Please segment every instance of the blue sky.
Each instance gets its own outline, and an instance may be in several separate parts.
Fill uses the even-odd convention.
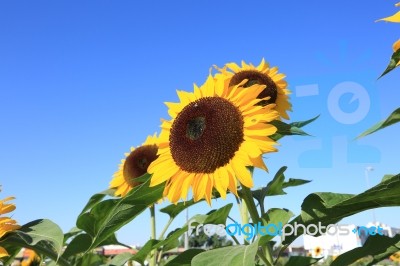
[[[176,89],[191,91],[193,82],[203,84],[211,66],[244,60],[258,64],[262,57],[286,74],[292,94],[293,111],[292,121],[308,119],[319,114],[320,118],[306,129],[313,137],[296,137],[283,139],[278,153],[268,155],[266,161],[271,174],[257,172],[255,179],[256,186],[265,185],[282,165],[288,165],[287,177],[310,179],[314,182],[299,188],[287,189],[288,195],[270,198],[267,207],[285,207],[299,214],[302,198],[315,191],[328,191],[342,193],[359,193],[366,189],[364,169],[371,165],[376,169],[369,174],[371,185],[377,184],[385,173],[398,173],[397,151],[400,145],[396,138],[399,129],[397,125],[358,141],[353,140],[357,135],[399,106],[399,74],[398,70],[377,81],[392,52],[391,44],[399,38],[400,24],[374,23],[376,19],[396,13],[395,1],[230,1],[122,1],[4,1],[0,3],[0,168],[1,198],[14,194],[17,209],[12,216],[22,224],[38,218],[49,218],[61,226],[65,232],[74,226],[76,217],[91,195],[105,189],[124,154],[130,147],[141,144],[147,135],[159,131],[160,118],[169,118],[163,101],[177,101]],[[123,243],[143,244],[149,237],[148,216],[146,212],[136,221],[122,229],[117,236]],[[399,208],[384,208],[376,211],[377,220],[400,228]],[[372,219],[371,211],[347,218],[344,222],[365,224]],[[204,203],[190,210],[191,214],[208,212],[210,208]],[[231,201],[220,201],[212,206],[219,207]],[[182,225],[183,216],[171,227]],[[167,220],[160,217],[161,224]]]

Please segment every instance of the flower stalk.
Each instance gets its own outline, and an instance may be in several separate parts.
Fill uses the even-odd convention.
[[[156,225],[155,212],[155,208],[153,204],[151,207],[150,205],[150,216],[151,234],[151,239],[156,239]],[[151,253],[150,260],[150,266],[156,266],[157,256],[156,252],[157,253],[156,249],[153,249]]]

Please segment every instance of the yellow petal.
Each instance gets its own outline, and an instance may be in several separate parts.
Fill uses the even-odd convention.
[[[0,245],[0,258],[7,256],[9,256],[8,252],[2,247]]]
[[[150,186],[152,187],[162,183],[169,179],[179,171],[179,169],[171,158],[171,161],[165,163],[154,165],[149,173],[153,173],[153,174],[151,178]],[[150,167],[154,164],[151,164],[148,169],[150,169]],[[154,161],[155,162],[158,160]]]
[[[393,51],[395,52],[400,49],[400,39],[396,41],[393,45]]]
[[[205,196],[207,202],[211,207],[211,202],[212,190],[214,183],[213,185],[213,180],[210,176],[209,174],[208,177],[206,189]]]
[[[378,21],[385,21],[389,22],[400,23],[400,11],[395,14],[391,16],[387,17],[377,20]]]
[[[252,188],[253,186],[253,180],[251,175],[250,172],[240,160],[236,159],[234,159],[231,164],[232,167],[235,172],[236,176],[240,182],[240,183],[249,188]]]
[[[268,171],[268,170],[262,158],[262,156],[258,156],[256,157],[251,157],[250,159],[252,162],[253,166],[257,167],[266,171]]]

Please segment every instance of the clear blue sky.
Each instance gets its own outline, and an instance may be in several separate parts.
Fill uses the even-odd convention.
[[[65,232],[74,226],[77,215],[92,194],[106,189],[110,180],[125,152],[133,145],[139,145],[147,135],[158,131],[161,118],[169,118],[163,101],[177,101],[175,89],[191,91],[193,82],[201,85],[213,63],[221,66],[227,62],[244,60],[258,63],[263,57],[286,74],[292,94],[293,110],[292,121],[302,120],[321,114],[320,119],[305,129],[315,137],[283,139],[278,153],[268,155],[267,163],[271,174],[256,174],[256,186],[265,185],[282,165],[288,165],[287,177],[313,179],[312,183],[299,188],[287,189],[288,195],[269,199],[268,207],[287,207],[298,215],[303,197],[314,191],[328,191],[344,193],[359,193],[366,189],[364,168],[371,165],[376,169],[370,173],[370,185],[377,184],[385,173],[398,173],[399,125],[357,141],[353,140],[359,133],[387,115],[400,105],[398,85],[400,80],[398,69],[379,81],[375,80],[385,67],[392,52],[391,46],[400,36],[400,24],[375,23],[375,19],[394,14],[396,1],[224,1],[41,1],[0,1],[0,183],[3,187],[2,198],[14,194],[17,207],[13,217],[22,224],[38,218],[49,218],[61,226]],[[133,244],[145,242],[149,237],[148,216],[146,212],[138,220],[122,229],[117,236],[123,242]],[[399,207],[376,210],[378,220],[400,228]],[[365,224],[371,220],[371,212],[366,212],[349,218],[343,222]],[[209,212],[206,203],[190,210],[191,214]],[[216,202],[212,207],[220,207],[231,200]],[[171,227],[182,225],[182,218]]]

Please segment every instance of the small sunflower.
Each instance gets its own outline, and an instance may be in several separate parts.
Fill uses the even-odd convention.
[[[112,181],[110,183],[110,188],[116,188],[115,196],[119,196],[124,197],[131,189],[140,184],[134,180],[146,173],[149,165],[158,157],[157,153],[158,149],[157,143],[158,141],[155,133],[153,136],[148,136],[146,140],[140,147],[136,148],[132,147],[130,152],[125,154],[126,158],[121,161],[118,171],[114,173]]]
[[[231,86],[237,85],[246,79],[248,80],[243,87],[248,87],[254,84],[266,85],[265,89],[257,96],[258,99],[269,97],[269,99],[260,101],[259,104],[264,105],[275,103],[276,105],[275,109],[279,112],[280,117],[286,119],[290,119],[287,112],[292,110],[289,98],[290,90],[287,89],[287,83],[284,79],[285,75],[281,73],[278,73],[278,68],[274,67],[270,68],[263,58],[261,63],[256,67],[251,64],[248,64],[243,61],[241,67],[235,63],[228,63],[222,68],[215,67],[220,73],[215,74],[215,78],[224,80]]]
[[[389,259],[395,262],[400,262],[400,251],[399,251],[395,253],[390,256]]]
[[[222,198],[225,198],[227,189],[237,195],[237,189],[238,181],[246,187],[253,187],[253,181],[247,166],[253,166],[267,170],[261,156],[264,153],[276,151],[275,142],[268,137],[276,132],[276,128],[268,123],[278,118],[278,112],[274,110],[274,104],[265,106],[257,105],[262,99],[256,99],[266,85],[252,85],[245,90],[241,89],[246,80],[230,88],[223,81],[215,79],[210,75],[205,83],[200,88],[195,85],[193,93],[178,91],[180,103],[167,103],[172,120],[162,122],[159,140],[159,157],[149,166],[148,172],[152,174],[150,187],[166,182],[164,194],[171,202],[175,203],[180,199],[186,199],[190,187],[192,188],[195,201],[205,198],[210,205],[211,201],[212,188],[216,188]]]
[[[316,257],[321,256],[322,252],[322,248],[318,246],[316,248],[315,246],[314,253],[315,258]]]
[[[6,234],[9,232],[19,229],[20,227],[21,226],[17,225],[16,221],[8,217],[0,217],[0,239]],[[2,200],[0,200],[0,215],[2,215],[11,212],[16,208],[14,204],[6,203],[9,201],[14,199],[13,197],[9,197]],[[0,258],[4,257],[8,255],[7,251],[2,247],[0,245]]]
[[[42,263],[40,263],[40,258],[33,250],[27,249],[25,251],[28,256],[28,257],[24,259],[21,263],[21,266],[38,266]]]

